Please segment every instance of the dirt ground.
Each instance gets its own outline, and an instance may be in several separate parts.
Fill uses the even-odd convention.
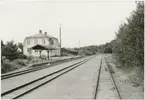
[[[144,91],[143,86],[144,88],[143,84],[138,84],[133,82],[133,79],[137,79],[135,78],[139,76],[136,75],[136,71],[135,70],[129,71],[124,70],[126,69],[116,67],[116,63],[114,63],[115,59],[111,54],[107,54],[109,55],[106,55],[107,60],[111,66],[114,73],[112,73],[116,82],[117,85],[122,98],[123,99],[143,99],[144,97]],[[144,83],[143,79],[142,82],[143,83]]]

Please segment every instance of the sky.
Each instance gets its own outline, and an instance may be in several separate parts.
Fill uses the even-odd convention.
[[[134,1],[108,1],[86,0],[38,0],[40,1],[32,0],[21,0],[17,1],[11,0],[1,0],[0,3],[0,37],[4,42],[4,43],[8,41],[13,40],[17,43],[18,42],[23,42],[25,38],[25,37],[33,35],[39,32],[40,28],[43,32],[48,32],[48,34],[53,36],[59,38],[59,25],[61,22],[62,34],[62,47],[75,47],[93,45],[98,45],[103,44],[112,40],[116,37],[115,33],[118,29],[120,24],[124,22],[126,22],[126,17],[129,17],[132,11],[136,9],[136,5]]]

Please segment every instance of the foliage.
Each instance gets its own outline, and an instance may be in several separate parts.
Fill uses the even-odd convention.
[[[2,47],[2,56],[4,56],[8,59],[13,60],[19,57],[17,56],[19,55],[17,51],[18,48],[16,44],[15,45],[13,40],[8,42],[7,42],[5,46]]]
[[[27,56],[27,58],[30,62],[34,57],[32,56]]]
[[[27,59],[27,56],[21,53],[19,53],[18,58],[23,59]]]
[[[110,46],[106,46],[108,47],[105,47],[104,52],[105,53],[112,53],[112,48]]]
[[[10,71],[14,70],[15,69],[11,67],[13,66],[9,63],[5,62],[4,61],[1,68],[1,72],[2,74],[7,72]]]
[[[12,62],[14,62],[19,65],[24,66],[25,66],[30,62],[26,59],[17,59]]]
[[[99,45],[98,47],[98,51],[101,53],[112,53],[113,47],[113,45],[112,45],[114,42],[114,40],[105,44]]]
[[[114,45],[114,49],[113,52],[119,54],[119,59],[124,66],[141,66],[143,70],[144,60],[144,3],[142,2],[137,2],[137,10],[132,12],[130,17],[128,18],[127,19],[128,23],[123,23],[125,24],[120,25],[119,29],[116,35],[117,35],[116,42]]]
[[[98,52],[105,53],[110,53],[112,52],[117,55],[118,59],[124,67],[138,67],[142,69],[143,72],[144,66],[144,2],[142,1],[138,1],[140,2],[135,2],[137,3],[136,10],[132,12],[129,18],[127,18],[127,23],[124,23],[119,26],[119,29],[117,33],[116,31],[116,38],[110,42],[105,44],[99,45],[98,48]]]
[[[15,70],[16,69],[23,67],[21,66],[26,66],[27,64],[26,56],[19,52],[18,51],[18,45],[20,49],[21,47],[22,49],[22,44],[19,43],[17,46],[12,39],[12,41],[8,41],[5,45],[1,39],[1,67],[2,65],[1,70],[1,72],[4,73]]]
[[[4,46],[5,46],[2,40],[1,41],[1,64],[3,64],[3,60],[2,59],[4,58],[2,58],[4,54],[4,50],[3,52],[4,48]]]
[[[80,55],[92,55],[97,53],[98,49],[96,45],[92,45],[90,46],[86,46],[78,48],[73,48],[78,51]]]
[[[28,58],[26,56],[19,52],[18,51],[18,46],[22,51],[23,49],[22,50],[23,46],[22,43],[18,43],[18,45],[14,44],[14,43],[13,39],[12,41],[8,41],[5,45],[2,40],[1,43],[1,51],[2,57],[5,57],[10,60],[13,60],[19,58],[24,59]]]
[[[4,73],[18,69],[24,66],[27,66],[29,61],[28,60],[16,59],[12,61],[9,61],[9,59],[5,59],[3,62],[1,69],[1,73],[3,74]]]

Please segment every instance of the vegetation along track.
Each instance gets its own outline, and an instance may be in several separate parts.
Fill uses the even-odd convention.
[[[1,76],[1,80],[13,77],[18,76],[24,74],[25,74],[36,71],[46,68],[50,67],[52,66],[43,66],[41,67],[40,67],[28,69],[21,71],[15,72],[8,74],[3,75]],[[78,57],[77,59],[79,59]],[[49,63],[49,62],[48,61],[48,63]]]
[[[86,59],[71,65],[67,67],[63,68],[59,70],[49,74],[37,79],[32,81],[25,84],[12,89],[1,94],[2,99],[3,98],[10,99],[16,99],[36,89],[54,80],[64,74],[65,74],[70,71],[78,67],[91,59],[93,58],[91,57],[92,58],[88,58]]]
[[[110,75],[113,83],[116,91],[118,95],[119,99],[122,99],[119,91],[114,79],[112,74],[111,71],[110,66],[105,56],[104,59],[106,63],[109,70]],[[99,84],[100,77],[102,65],[102,60],[103,56],[101,59],[98,75],[97,80],[97,81],[95,89],[95,91],[93,99],[97,99],[97,95]]]

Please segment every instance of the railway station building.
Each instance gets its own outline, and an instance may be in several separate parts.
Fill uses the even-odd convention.
[[[42,30],[39,30],[39,33],[37,33],[31,36],[25,37],[23,44],[23,51],[24,55],[28,56],[39,57],[49,58],[51,56],[59,56],[60,54],[60,45],[58,39],[55,37],[48,35],[47,32],[42,33]]]

